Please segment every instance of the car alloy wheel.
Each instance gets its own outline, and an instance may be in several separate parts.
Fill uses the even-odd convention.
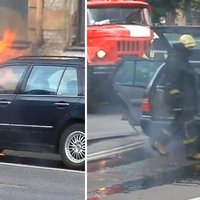
[[[85,159],[85,134],[84,132],[85,128],[84,124],[80,123],[77,123],[70,126],[64,130],[62,135],[60,139],[60,152],[61,158],[65,165],[68,167],[75,169],[84,169]]]
[[[80,163],[84,161],[85,157],[85,134],[83,132],[79,131],[75,131],[71,133],[66,140],[65,145],[65,151],[66,155],[69,159],[71,161],[74,163]]]

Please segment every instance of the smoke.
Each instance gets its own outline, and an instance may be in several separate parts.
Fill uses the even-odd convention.
[[[8,30],[14,31],[18,40],[26,40],[27,38],[27,34],[28,14],[28,0],[11,0],[13,1],[7,0],[1,0],[0,3],[0,18],[2,19],[0,25],[0,34],[1,38],[3,36],[5,31]]]

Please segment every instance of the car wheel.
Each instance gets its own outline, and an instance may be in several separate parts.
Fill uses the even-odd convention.
[[[72,125],[64,130],[60,140],[60,152],[61,158],[65,165],[68,167],[75,169],[84,169],[85,157],[85,141],[84,124],[78,123],[73,125]]]

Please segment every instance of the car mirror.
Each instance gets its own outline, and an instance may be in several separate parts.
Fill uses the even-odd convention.
[[[162,15],[159,19],[159,21],[161,25],[165,25],[166,23],[166,18],[163,16]]]

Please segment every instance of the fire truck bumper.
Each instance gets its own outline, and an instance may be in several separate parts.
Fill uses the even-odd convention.
[[[88,65],[88,69],[87,69],[89,73],[89,75],[94,76],[110,75],[112,72],[113,74],[113,72],[117,65]]]

